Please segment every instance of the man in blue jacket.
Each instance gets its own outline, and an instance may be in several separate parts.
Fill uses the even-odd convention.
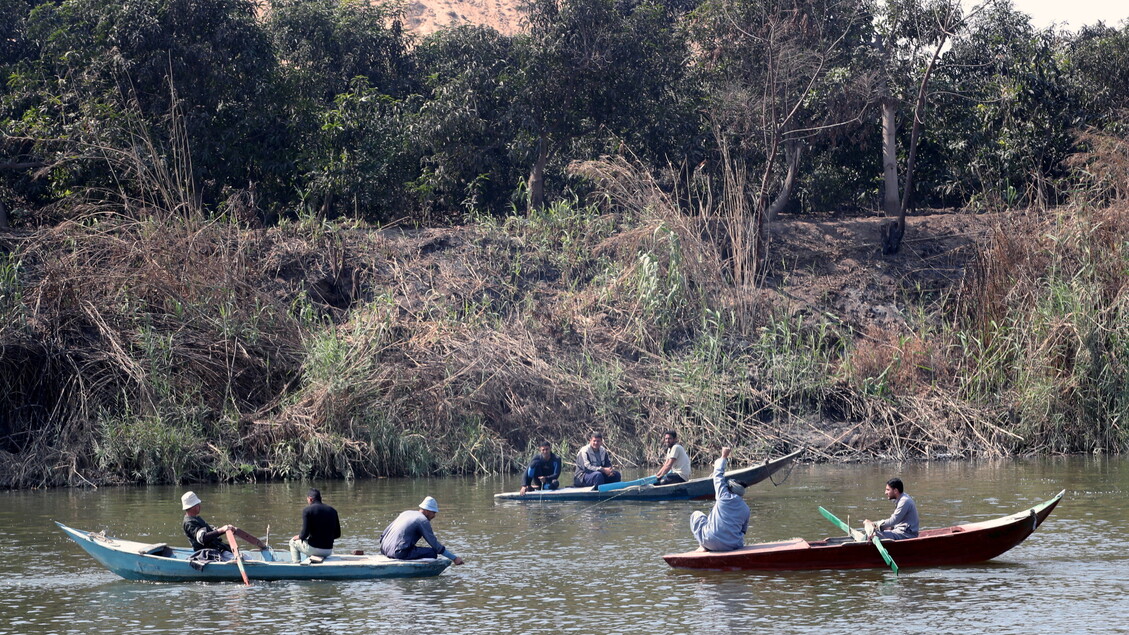
[[[746,489],[742,485],[725,477],[728,457],[732,451],[728,446],[721,449],[721,457],[715,461],[713,476],[716,501],[709,515],[696,510],[691,517],[691,529],[700,546],[698,551],[716,551],[720,552],[736,550],[744,546],[744,537],[747,531],[751,511],[742,498]]]
[[[562,462],[552,451],[549,443],[545,441],[538,446],[539,454],[532,460],[527,469],[519,494],[524,494],[531,488],[546,490],[554,490],[558,488]]]

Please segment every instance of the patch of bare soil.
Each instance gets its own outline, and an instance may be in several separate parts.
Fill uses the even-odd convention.
[[[922,213],[908,217],[906,233],[900,251],[892,255],[882,254],[879,231],[885,217],[784,217],[770,227],[769,274],[766,285],[791,299],[793,311],[819,313],[861,330],[871,327],[901,331],[906,323],[905,307],[908,300],[926,304],[939,299],[964,277],[967,268],[976,256],[979,247],[992,233],[996,217],[991,215],[939,211]]]

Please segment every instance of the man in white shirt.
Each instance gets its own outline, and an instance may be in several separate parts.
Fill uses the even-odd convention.
[[[655,475],[657,479],[655,485],[665,485],[683,482],[690,480],[691,468],[690,458],[685,450],[677,441],[677,433],[671,429],[664,433],[663,443],[668,449],[665,458],[666,460]]]

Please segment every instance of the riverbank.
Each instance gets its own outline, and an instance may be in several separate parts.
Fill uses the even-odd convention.
[[[735,444],[754,457],[807,446],[809,460],[952,458],[1080,452],[1120,452],[1129,440],[1120,423],[1129,409],[1129,328],[1126,316],[1129,221],[1125,208],[998,214],[934,213],[911,217],[901,253],[882,256],[877,217],[782,218],[771,227],[765,276],[755,288],[735,286],[726,275],[724,241],[709,239],[710,224],[649,209],[633,212],[557,204],[536,215],[479,220],[449,229],[380,228],[308,218],[261,230],[219,220],[103,215],[0,237],[8,254],[2,264],[0,484],[6,487],[492,472],[513,469],[542,437],[570,457],[591,427],[603,428],[617,459],[625,465],[657,462],[661,431],[675,427],[694,456],[710,456],[721,444]]]

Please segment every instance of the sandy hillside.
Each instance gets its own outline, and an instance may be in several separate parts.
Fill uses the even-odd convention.
[[[504,34],[512,34],[520,28],[521,16],[518,10],[518,0],[411,0],[405,4],[405,25],[408,29],[421,35],[427,35],[443,27],[470,24],[489,26]]]

